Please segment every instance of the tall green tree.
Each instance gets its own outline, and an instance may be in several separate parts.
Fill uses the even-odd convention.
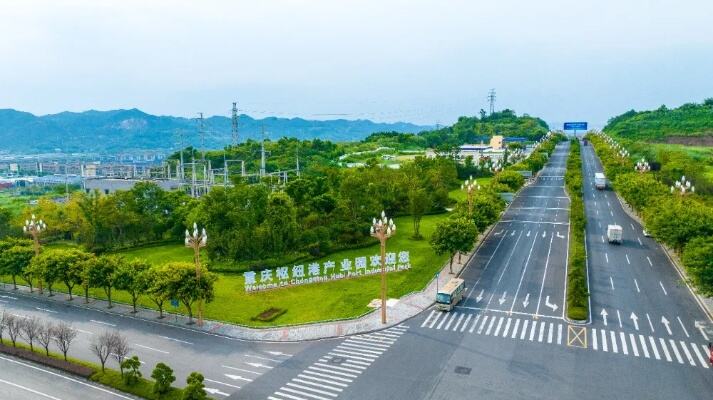
[[[166,297],[179,300],[184,306],[188,312],[189,318],[189,322],[192,322],[193,314],[193,306],[195,302],[202,299],[207,303],[214,299],[214,283],[217,279],[216,275],[207,271],[204,266],[201,272],[201,278],[197,279],[195,267],[192,263],[178,262],[171,262],[164,265],[157,276],[161,281],[156,283],[157,288],[165,292]]]
[[[419,188],[408,191],[408,210],[412,217],[414,230],[413,239],[422,239],[422,236],[420,232],[420,223],[423,215],[431,209],[431,199],[426,190]]]
[[[96,262],[90,262],[85,266],[89,268],[85,271],[86,275],[86,282],[89,287],[93,287],[102,288],[107,298],[109,308],[113,308],[112,299],[112,291],[115,287],[117,271],[123,267],[126,261],[123,257],[115,255],[102,255],[97,258]]]
[[[459,252],[467,252],[472,249],[478,233],[474,224],[464,218],[450,218],[439,223],[436,228],[430,242],[432,247],[437,254],[449,254],[449,272],[453,274],[452,267],[453,257]]]
[[[152,266],[146,260],[134,259],[120,263],[115,273],[114,285],[116,289],[125,291],[130,294],[133,309],[133,313],[137,313],[137,302],[139,297],[147,288],[147,282],[144,280],[145,276],[144,272],[145,272]]]
[[[706,237],[698,237],[689,241],[683,252],[682,260],[688,273],[694,284],[704,296],[709,296],[713,295],[713,235]]]
[[[172,384],[176,379],[172,369],[167,365],[159,361],[152,372],[151,377],[154,381],[153,392],[160,396],[166,393],[170,390]]]
[[[0,241],[0,274],[10,275],[13,282],[13,288],[17,290],[16,278],[23,275],[23,273],[27,268],[35,254],[31,241],[22,239],[21,240],[10,238]]]
[[[184,389],[182,400],[204,400],[208,398],[204,388],[205,388],[203,375],[197,372],[193,372],[186,378],[187,385]]]

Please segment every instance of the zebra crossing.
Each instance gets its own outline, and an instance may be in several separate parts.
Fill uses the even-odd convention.
[[[708,358],[709,351],[706,345],[695,343],[674,338],[665,338],[628,332],[594,328],[577,327],[577,330],[588,330],[586,342],[583,333],[581,339],[576,338],[576,333],[572,333],[572,326],[557,318],[546,318],[534,319],[509,315],[470,313],[455,311],[448,313],[433,310],[421,324],[420,328],[505,338],[529,342],[543,343],[588,349],[595,351],[639,358],[663,361],[670,363],[710,369]]]
[[[401,324],[382,331],[349,337],[304,370],[268,397],[269,400],[329,400],[338,398],[340,394],[364,372],[408,330],[408,326]]]

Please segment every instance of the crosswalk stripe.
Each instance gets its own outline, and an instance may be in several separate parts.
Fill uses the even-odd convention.
[[[369,366],[374,362],[370,361],[363,361],[351,359],[347,361],[352,364],[356,364],[368,367]],[[344,356],[330,352],[329,351],[328,355],[324,356],[325,359],[331,359],[335,357],[344,358]]]
[[[632,350],[633,354],[637,357],[639,357],[638,345],[637,344],[636,339],[634,335],[630,333],[629,335],[630,343]]]
[[[643,353],[646,358],[650,358],[650,356],[646,344],[645,337],[644,339],[643,335],[639,335],[639,337]]]
[[[430,329],[432,329],[435,325],[438,320],[439,320],[442,315],[445,315],[441,312],[437,312],[434,319],[432,321],[428,327]]]
[[[553,340],[554,324],[551,322],[550,321],[548,335],[547,339],[547,343],[552,343]]]
[[[696,345],[693,343],[691,343],[691,346],[696,354],[696,355],[699,360],[699,361],[704,368],[709,368],[708,363],[699,351],[697,345]]]
[[[472,317],[472,314],[468,314],[467,317],[462,326],[460,332],[464,332],[468,324]]]
[[[502,317],[499,318],[498,323],[495,330],[493,334],[493,336],[499,336],[499,333],[504,320],[504,318]]]
[[[662,348],[665,357],[668,362],[672,362],[672,359],[669,352],[664,339],[663,338],[659,338],[659,342]]]
[[[345,376],[351,378],[356,378],[359,376],[357,375],[351,374],[332,370],[319,367],[309,366],[308,369],[334,374],[341,376]]]
[[[671,339],[669,339],[669,343],[671,346],[675,356],[677,360],[680,364],[683,364],[683,360],[675,344],[675,342]]]
[[[394,341],[400,337],[403,333],[398,333],[394,331],[388,331],[384,330],[384,331],[377,332],[373,332],[369,335],[377,336],[378,337],[382,337],[386,339],[394,340]]]
[[[448,314],[444,314],[444,316],[438,324],[436,328],[438,330],[440,330],[444,323],[445,323],[449,316]]]
[[[380,347],[386,349],[390,347],[390,345],[389,344],[385,344],[378,341],[372,340],[367,338],[357,337],[352,337],[348,339],[345,341],[367,344],[371,346],[375,346]]]
[[[458,312],[453,312],[451,317],[448,321],[445,327],[443,328],[446,330],[448,330],[451,325],[456,318],[459,314]]]
[[[310,391],[321,394],[327,395],[333,397],[338,397],[338,395],[333,393],[320,390],[297,384],[290,382],[289,381],[286,385],[292,388],[296,388],[304,390],[307,390],[307,392],[300,391],[284,387],[279,390],[293,391],[294,392],[320,400],[326,400],[327,398],[317,395],[310,393]]]
[[[518,328],[520,323],[520,319],[516,319],[515,321],[515,325],[514,325],[511,338],[516,338],[518,330]]]
[[[279,392],[275,392],[275,394],[283,397],[295,400],[308,400],[305,398],[296,396],[284,393],[277,391]]]
[[[341,392],[343,391],[343,389],[319,383],[312,382],[308,380],[298,379],[300,378],[295,378],[291,380],[294,382],[307,385],[312,385],[325,389]]]
[[[689,362],[692,366],[695,366],[696,365],[694,359],[693,359],[691,354],[688,349],[688,347],[685,342],[681,341],[679,341],[684,352]]]
[[[562,324],[559,324],[558,322],[558,329],[557,340],[557,344],[560,345],[562,344],[562,332],[563,328]]]
[[[508,335],[509,329],[511,324],[511,320],[513,320],[509,317],[508,316],[503,332],[502,337],[507,337]]]
[[[308,374],[322,377],[349,383],[353,382],[353,380],[348,378],[340,377],[324,374],[325,373],[316,372],[308,370],[305,370],[301,373],[306,374]]]
[[[527,333],[528,326],[529,322],[529,320],[525,319],[523,323],[522,332],[521,330],[520,340],[524,340]]]
[[[489,316],[485,315],[487,316],[484,316],[482,322],[478,328],[477,333],[477,334],[481,334],[486,323],[487,323]]]
[[[614,331],[610,331],[610,336],[612,344],[612,352],[614,353],[618,353],[618,347],[616,339],[616,336]]]
[[[537,321],[533,320],[532,323],[529,338],[530,341],[533,341],[537,326]]]
[[[429,321],[434,315],[437,311],[436,310],[432,310],[431,312],[421,325],[421,328],[423,328]]]
[[[462,321],[465,315],[466,314],[461,314],[458,320],[453,328],[453,331],[457,331],[458,327]]]
[[[328,354],[337,356],[350,359],[360,360],[368,362],[372,362],[375,361],[375,358],[368,358],[360,356],[356,356],[352,354],[361,354],[359,353],[355,353],[341,350],[337,349],[332,350],[334,351],[328,353]]]
[[[604,352],[608,352],[608,348],[606,338],[606,331],[604,330],[600,330],[601,335],[602,349]]]
[[[490,333],[494,324],[495,320],[495,316],[493,316],[490,320],[490,322],[486,330],[485,335],[490,335]]]
[[[594,350],[598,350],[597,331],[595,328],[592,328],[591,331],[592,341],[591,339],[592,347]]]
[[[358,349],[342,349],[337,346],[337,347],[332,350],[332,351],[341,353],[349,355],[355,355],[359,357],[363,357],[365,361],[373,361],[377,359],[379,355],[370,354],[366,354],[361,352],[354,351]],[[361,358],[357,358],[355,359],[359,359]]]
[[[384,353],[384,350],[383,350],[379,348],[372,348],[364,346],[343,342],[345,343],[341,343],[338,347],[343,347],[347,349],[352,349],[352,350],[356,349],[369,353],[380,355]]]
[[[539,335],[538,338],[538,342],[542,342],[543,340],[544,334],[544,330],[546,326],[545,322],[541,322],[540,325]]]
[[[354,360],[350,360],[339,364],[340,366],[359,369],[360,370],[366,370],[371,364],[372,363],[367,363],[355,361]],[[323,363],[327,363],[333,357],[326,357],[318,360],[319,362]],[[362,365],[357,365],[360,364]]]
[[[660,360],[660,355],[656,346],[654,338],[651,336],[649,336],[649,342],[652,348],[652,353],[653,351],[654,357],[658,360]]]
[[[299,374],[298,373],[298,377],[304,379],[312,380],[329,384],[330,385],[335,385],[343,387],[348,387],[348,385],[344,383],[334,381],[326,379],[314,377],[315,376],[306,375],[303,373]]]
[[[366,338],[377,341],[387,344],[391,344],[395,343],[395,339],[385,338],[387,337],[380,336],[376,333],[372,333],[374,334],[364,334],[359,336],[359,337]]]
[[[469,328],[469,333],[473,333],[474,330],[481,316],[479,313],[475,318],[472,325],[471,326],[470,330]]]
[[[619,332],[619,334],[622,350],[623,354],[628,355],[628,348],[625,335],[623,332]]]
[[[337,371],[342,371],[346,372],[351,373],[361,374],[363,372],[361,370],[357,370],[350,368],[348,368],[341,366],[332,365],[324,363],[315,362],[314,365],[325,368],[329,368],[333,369]],[[342,365],[344,364],[339,364]]]

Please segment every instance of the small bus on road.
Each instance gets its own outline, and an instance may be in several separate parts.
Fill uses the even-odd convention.
[[[437,292],[436,299],[436,309],[443,311],[448,311],[452,310],[454,306],[462,300],[463,292],[465,288],[463,279],[457,278],[452,278],[446,285]]]

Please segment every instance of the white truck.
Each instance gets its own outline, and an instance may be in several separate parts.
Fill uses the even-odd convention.
[[[623,228],[619,225],[613,225],[611,224],[607,226],[607,234],[608,242],[611,243],[621,244],[623,235]]]
[[[595,173],[595,187],[600,190],[602,190],[606,188],[606,178],[604,174],[600,172],[596,172],[598,173]]]

